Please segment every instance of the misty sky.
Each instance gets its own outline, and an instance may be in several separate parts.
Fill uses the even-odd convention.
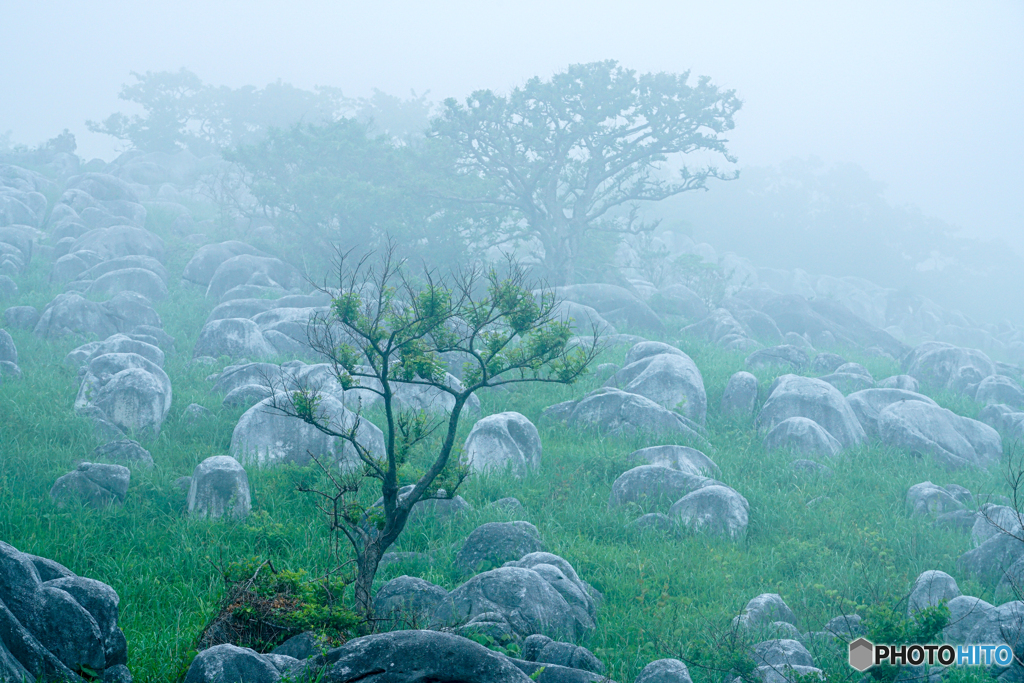
[[[212,85],[262,85],[280,79],[298,86],[335,85],[351,96],[367,96],[373,87],[395,94],[429,90],[432,99],[464,95],[476,88],[508,89],[534,75],[547,76],[571,63],[612,58],[641,71],[691,71],[710,75],[719,85],[735,89],[744,101],[730,145],[742,165],[769,164],[798,155],[858,163],[889,186],[890,199],[913,204],[978,236],[1004,236],[1024,253],[1024,46],[1024,1],[963,2],[703,2],[579,1],[453,2],[274,2],[238,1],[62,2],[4,0],[0,33],[0,133],[10,130],[16,143],[36,144],[68,128],[78,136],[80,156],[112,159],[116,151],[112,140],[86,132],[84,122],[127,108],[116,96],[131,71],[190,69]]]

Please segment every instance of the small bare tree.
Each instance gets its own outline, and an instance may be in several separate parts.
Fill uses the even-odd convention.
[[[546,288],[534,293],[525,268],[510,257],[501,270],[471,268],[445,275],[426,269],[414,280],[397,257],[393,241],[372,261],[373,254],[354,261],[349,252],[337,258],[338,289],[320,288],[333,296],[329,312],[312,318],[307,329],[310,347],[328,359],[334,377],[343,388],[371,392],[383,418],[384,454],[375,453],[359,436],[363,405],[340,421],[321,406],[322,388],[305,386],[275,393],[272,408],[308,423],[324,433],[342,440],[359,461],[355,470],[348,473],[312,454],[326,476],[329,490],[306,488],[317,495],[332,532],[343,534],[354,551],[357,569],[354,584],[356,609],[369,621],[373,620],[371,587],[382,556],[401,534],[414,504],[424,499],[451,498],[467,474],[453,454],[457,452],[456,437],[463,410],[473,393],[483,388],[530,382],[571,384],[580,378],[600,351],[597,330],[587,344],[571,344],[570,321],[558,318],[556,297]],[[395,392],[416,385],[448,401],[440,417],[404,409]],[[383,505],[363,506],[357,496],[368,483],[380,487]],[[456,381],[448,374],[442,353],[464,358],[462,382]],[[428,463],[416,478],[402,468],[418,453]],[[403,478],[413,482],[411,490],[400,496]]]

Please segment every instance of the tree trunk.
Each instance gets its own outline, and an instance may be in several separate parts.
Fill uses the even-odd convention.
[[[382,549],[377,541],[368,543],[362,551],[357,554],[357,575],[354,584],[354,590],[355,604],[357,612],[362,615],[368,625],[372,628],[373,612],[373,600],[372,587],[381,557],[383,553]]]

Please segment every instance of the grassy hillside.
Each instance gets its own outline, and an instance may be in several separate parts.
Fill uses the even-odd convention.
[[[400,574],[415,574],[450,589],[462,582],[453,565],[455,545],[480,523],[510,518],[485,504],[508,495],[519,498],[550,551],[564,557],[604,595],[594,635],[584,644],[606,663],[611,678],[627,683],[651,660],[685,654],[690,644],[720,635],[749,599],[763,592],[779,592],[799,618],[801,631],[817,630],[843,607],[900,601],[920,571],[937,568],[957,577],[962,592],[992,600],[990,592],[958,575],[954,560],[971,546],[968,536],[932,529],[930,520],[907,517],[903,504],[906,488],[921,481],[962,484],[977,494],[1007,493],[1001,470],[951,473],[875,442],[832,462],[833,478],[797,479],[787,467],[792,455],[764,452],[750,424],[719,420],[717,406],[729,375],[743,367],[743,356],[670,334],[661,340],[679,344],[701,368],[708,394],[708,434],[723,481],[750,500],[750,527],[742,542],[631,531],[626,525],[641,511],[606,509],[613,480],[629,468],[625,457],[637,448],[668,441],[603,439],[558,427],[540,427],[544,450],[541,470],[520,480],[497,476],[471,478],[460,492],[476,509],[445,526],[410,526],[393,550],[429,552],[435,561],[390,565],[378,574],[380,584]],[[249,556],[272,558],[276,566],[318,572],[328,567],[328,536],[311,499],[294,489],[308,473],[298,468],[249,469],[254,514],[242,522],[197,522],[184,518],[185,493],[173,483],[208,456],[226,453],[240,410],[223,409],[204,377],[220,367],[189,366],[193,344],[212,303],[177,281],[190,249],[170,241],[171,297],[157,305],[166,330],[177,339],[176,351],[168,356],[165,368],[173,383],[174,403],[158,440],[143,444],[154,455],[153,470],[134,469],[126,504],[102,510],[56,508],[47,495],[52,483],[86,457],[96,444],[87,425],[71,410],[78,387],[77,372],[62,365],[63,356],[80,342],[43,343],[27,332],[13,332],[24,378],[0,385],[0,538],[23,551],[56,559],[77,573],[109,583],[121,597],[121,624],[129,641],[129,664],[139,683],[176,680],[190,663],[197,634],[215,613],[224,588],[217,566]],[[581,396],[601,383],[593,376],[575,387],[536,386],[482,397],[484,414],[515,409],[536,423],[546,405]],[[56,292],[47,282],[47,264],[37,260],[21,282],[21,304],[44,306]],[[834,680],[847,680],[855,673],[844,663],[816,650],[816,660]],[[191,428],[180,419],[185,407],[195,401],[216,415],[210,422]],[[898,373],[897,367],[847,351],[846,358],[863,363],[879,378]],[[600,362],[621,362],[626,348],[610,349]],[[695,681],[720,680],[720,674],[693,668]],[[762,397],[773,378],[762,375]]]

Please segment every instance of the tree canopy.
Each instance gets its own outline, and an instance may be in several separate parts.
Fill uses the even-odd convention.
[[[474,92],[462,103],[448,98],[432,126],[431,136],[448,141],[456,150],[459,172],[488,180],[488,191],[467,201],[503,207],[511,212],[501,235],[507,242],[538,243],[546,276],[553,282],[570,283],[577,279],[578,261],[595,237],[603,233],[638,233],[654,227],[640,219],[636,206],[707,186],[708,179],[734,177],[709,163],[692,168],[684,165],[674,174],[669,173],[667,163],[695,151],[733,163],[722,134],[734,127],[733,117],[741,104],[733,90],[721,90],[703,76],[691,84],[690,72],[638,74],[611,61],[573,65],[545,81],[536,77],[504,96],[487,89]]]

